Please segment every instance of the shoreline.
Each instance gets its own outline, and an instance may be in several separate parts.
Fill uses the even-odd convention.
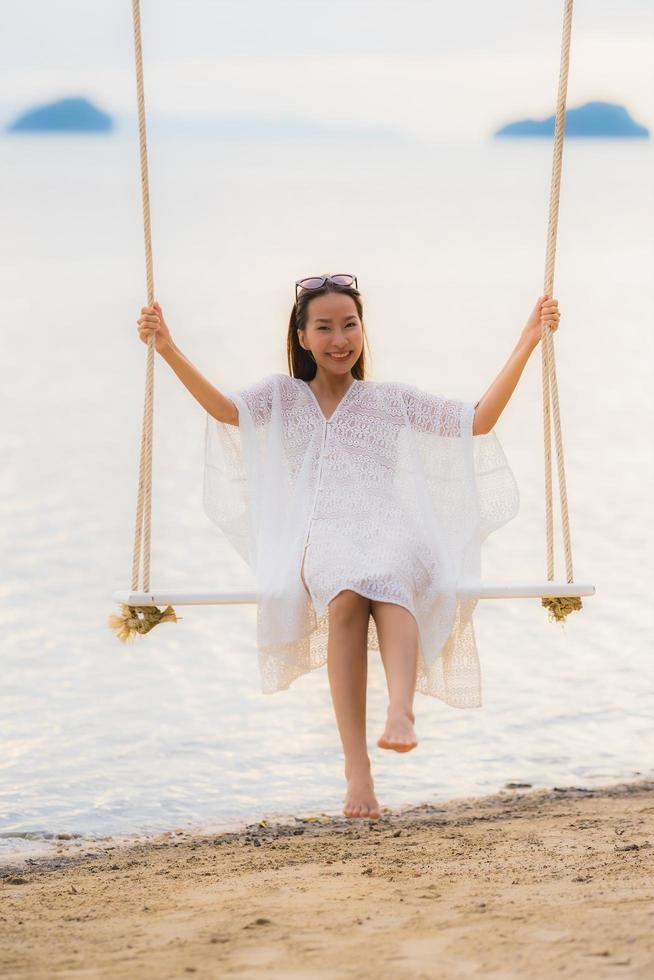
[[[200,840],[246,836],[255,828],[262,825],[279,829],[304,823],[316,823],[322,826],[342,826],[350,821],[340,814],[307,810],[296,813],[262,811],[263,815],[250,822],[244,817],[210,823],[205,821],[166,830],[148,830],[107,834],[88,834],[76,832],[48,832],[33,831],[8,835],[34,844],[33,849],[0,852],[0,878],[14,869],[26,868],[50,870],[69,865],[71,860],[97,857],[101,853],[169,842],[172,838],[176,840]],[[495,805],[503,800],[514,799],[527,793],[558,794],[571,791],[587,794],[610,792],[613,788],[646,785],[654,781],[654,773],[645,775],[639,772],[628,778],[618,779],[610,783],[599,783],[595,786],[540,786],[518,781],[509,781],[499,789],[485,793],[474,793],[434,802],[423,802],[419,804],[400,804],[381,807],[382,820],[403,818],[411,814],[434,813],[464,804],[468,805],[476,803]],[[365,818],[353,818],[354,823],[373,823]]]
[[[174,831],[131,843],[110,843],[81,855],[69,852],[0,867],[4,941],[0,953],[1,973],[8,978],[52,978],[83,969],[87,976],[162,979],[196,972],[199,976],[360,978],[408,976],[442,978],[480,974],[502,977],[600,976],[646,977],[654,963],[654,778],[588,788],[576,787],[503,791],[485,796],[383,810],[381,820],[307,816],[245,825],[241,830],[214,834]]]

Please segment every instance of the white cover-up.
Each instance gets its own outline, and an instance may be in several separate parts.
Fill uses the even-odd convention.
[[[457,595],[457,586],[479,583],[481,571],[480,546],[485,537],[517,515],[519,500],[517,485],[495,432],[472,436],[473,404],[444,398],[404,383],[354,380],[328,420],[306,381],[276,373],[245,389],[227,393],[239,410],[238,427],[220,422],[207,414],[203,508],[255,573],[257,601],[257,641],[262,693],[286,690],[295,678],[324,664],[327,658],[328,602],[343,589],[351,589],[371,599],[399,603],[415,616],[419,635],[417,690],[456,707],[481,706],[481,675],[472,619],[477,600]],[[368,627],[368,649],[380,649],[373,616]]]

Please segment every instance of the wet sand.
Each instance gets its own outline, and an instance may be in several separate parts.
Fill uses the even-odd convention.
[[[161,835],[127,846],[109,840],[73,854],[73,842],[61,841],[61,854],[0,868],[0,975],[4,978],[106,977],[163,980],[188,976],[258,978],[277,980],[416,977],[436,980],[475,976],[490,978],[652,978],[654,967],[654,779],[590,789],[569,787],[546,790],[508,789],[490,796],[383,811],[381,821],[364,821],[320,816],[249,825],[238,833],[193,835],[183,832]]]

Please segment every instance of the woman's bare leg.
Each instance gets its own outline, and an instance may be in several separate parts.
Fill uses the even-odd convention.
[[[385,670],[389,700],[385,730],[376,743],[379,747],[402,752],[410,751],[418,745],[414,729],[415,717],[413,711],[413,704],[417,675],[418,633],[415,618],[407,609],[397,604],[372,600],[371,607],[377,629],[381,656]]]
[[[350,590],[344,590],[329,603],[328,673],[333,705],[344,752],[347,789],[343,812],[346,816],[378,819],[380,815],[379,805],[375,796],[366,736],[367,638],[371,601]]]

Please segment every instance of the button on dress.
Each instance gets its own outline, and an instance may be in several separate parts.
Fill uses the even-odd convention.
[[[416,689],[455,707],[481,706],[481,676],[472,618],[476,600],[458,595],[457,589],[480,581],[480,546],[484,538],[516,515],[519,501],[516,483],[495,433],[472,436],[473,404],[442,397],[400,382],[378,382],[354,379],[328,419],[306,381],[276,373],[245,389],[228,393],[240,411],[238,427],[206,417],[204,509],[255,573],[257,592],[257,642],[262,692],[271,693],[288,688],[295,678],[326,663],[330,601],[345,588],[371,599],[403,605],[415,618],[418,629],[418,673]],[[377,651],[380,645],[373,617],[369,617],[368,648]]]

